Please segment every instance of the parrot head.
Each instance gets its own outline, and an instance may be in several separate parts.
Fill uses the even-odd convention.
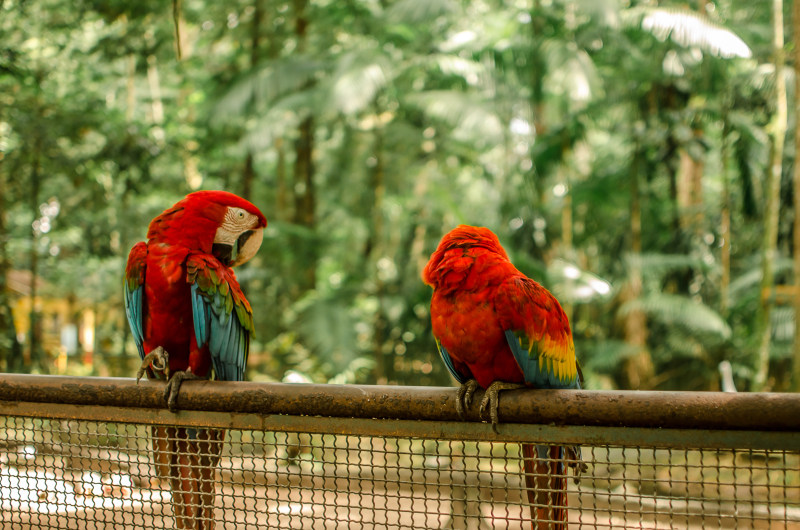
[[[231,267],[245,263],[255,255],[263,240],[263,231],[268,221],[258,208],[248,201],[231,193],[220,191],[199,191],[190,194],[157,217],[150,223],[147,238],[160,243],[178,245],[212,254],[224,264]]]
[[[459,225],[444,236],[422,272],[422,278],[425,283],[435,289],[440,287],[444,283],[454,284],[464,279],[474,263],[478,255],[501,261],[509,261],[508,257],[495,234],[489,228],[464,225]]]

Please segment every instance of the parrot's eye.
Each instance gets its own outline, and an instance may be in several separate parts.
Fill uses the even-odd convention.
[[[225,222],[230,223],[230,230],[237,231],[249,222],[250,216],[246,210],[236,207],[229,207],[225,214]]]

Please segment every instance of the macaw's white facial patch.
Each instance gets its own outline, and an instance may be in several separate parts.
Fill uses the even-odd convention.
[[[246,262],[253,257],[260,247],[263,239],[263,232],[258,217],[240,208],[228,207],[223,221],[216,231],[214,242],[214,254],[227,265],[232,267]]]

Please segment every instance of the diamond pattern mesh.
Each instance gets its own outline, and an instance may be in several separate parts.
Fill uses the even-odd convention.
[[[732,449],[625,447],[610,439],[608,445],[582,447],[582,459],[587,467],[578,480],[559,463],[541,458],[535,471],[550,470],[538,477],[529,469],[529,481],[525,482],[521,444],[503,441],[487,442],[337,434],[208,429],[77,420],[0,416],[0,525],[4,528],[136,528],[423,529],[462,528],[466,529],[715,528],[800,528],[800,457],[797,452]],[[565,484],[568,526],[547,518],[559,513],[554,507],[563,506],[560,484]]]

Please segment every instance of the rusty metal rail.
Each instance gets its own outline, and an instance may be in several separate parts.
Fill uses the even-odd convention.
[[[686,429],[717,429],[783,431],[798,431],[800,427],[800,395],[783,393],[663,392],[637,391],[517,390],[502,393],[500,413],[504,423],[522,423]],[[361,385],[331,385],[237,382],[190,381],[183,385],[178,402],[179,410],[255,414],[444,421],[462,421],[455,409],[456,388]],[[134,379],[0,374],[0,401],[20,401],[44,403],[152,409],[164,409],[163,382],[143,380],[137,384]],[[483,393],[479,389],[466,417],[467,421],[480,421],[477,407]]]
[[[216,510],[207,524],[233,528],[531,528],[530,494],[520,477],[523,461],[519,443],[580,444],[589,470],[568,487],[569,528],[800,528],[800,395],[790,394],[519,390],[501,393],[499,432],[480,420],[476,398],[464,420],[455,412],[455,388],[314,385],[270,383],[187,382],[182,388],[176,414],[164,408],[163,383],[119,378],[85,378],[0,374],[0,528],[114,528],[117,522],[145,528],[175,528],[173,505],[150,446],[152,438],[175,436],[176,432],[227,430],[216,480]],[[134,516],[137,509],[147,515],[141,522]],[[537,530],[549,527],[540,521]]]

